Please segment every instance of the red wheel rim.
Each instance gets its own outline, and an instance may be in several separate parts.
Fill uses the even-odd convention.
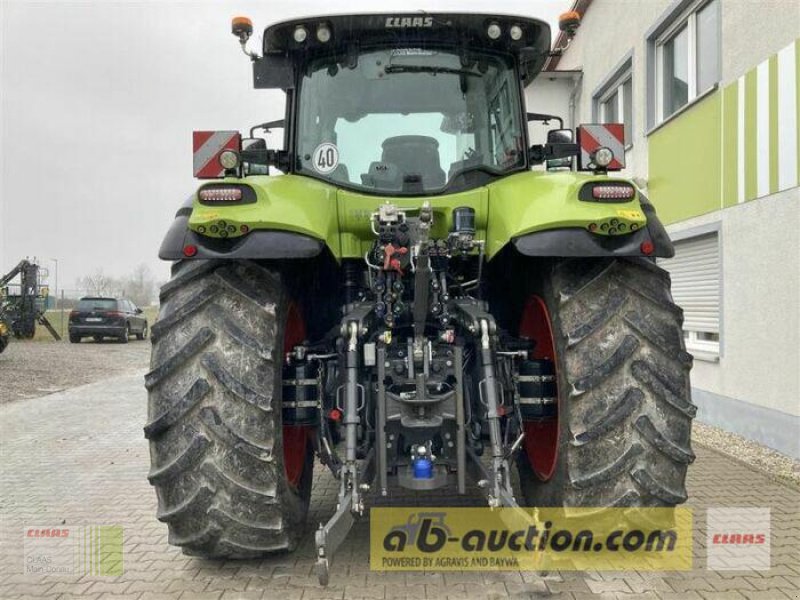
[[[283,443],[284,465],[287,480],[294,488],[299,487],[303,474],[305,466],[311,427],[307,426],[283,425]],[[295,346],[303,342],[306,338],[306,326],[302,314],[293,302],[288,308],[284,334],[284,354],[291,351]]]
[[[554,473],[558,459],[559,427],[559,413],[557,404],[555,418],[523,422],[525,437],[523,445],[529,462],[536,476],[543,481],[549,480]],[[536,344],[531,354],[533,359],[549,359],[553,362],[558,376],[558,365],[549,313],[546,305],[542,298],[532,294],[525,303],[519,328],[519,336],[535,340]]]

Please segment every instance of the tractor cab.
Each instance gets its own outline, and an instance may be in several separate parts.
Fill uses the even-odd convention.
[[[271,162],[281,169],[368,194],[396,196],[445,194],[484,185],[497,179],[524,170],[548,157],[542,148],[530,153],[523,90],[533,80],[549,53],[550,25],[537,19],[495,15],[420,14],[416,15],[350,15],[287,21],[266,28],[263,40],[263,57],[246,51],[253,61],[255,88],[280,88],[287,92],[285,151],[270,154]],[[253,27],[240,18],[234,20],[233,31],[244,47]],[[560,147],[574,154],[576,150],[569,138]]]

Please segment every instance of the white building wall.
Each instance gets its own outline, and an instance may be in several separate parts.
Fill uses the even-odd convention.
[[[592,94],[605,78],[609,76],[629,52],[633,51],[632,66],[634,97],[633,104],[632,139],[627,141],[633,145],[627,154],[625,175],[637,178],[637,183],[647,179],[647,155],[645,131],[646,115],[646,88],[645,33],[671,3],[670,0],[595,0],[586,12],[577,35],[559,61],[558,70],[582,69],[583,73],[582,91],[579,103],[579,122],[592,122]]]
[[[574,129],[577,124],[570,122],[570,96],[574,90],[580,88],[580,72],[560,72],[556,73],[541,73],[525,90],[527,112],[557,115],[563,119],[565,127]],[[543,144],[546,140],[547,130],[558,128],[558,122],[554,121],[546,126],[537,122],[529,123],[530,144]]]
[[[625,174],[645,184],[648,175],[647,120],[646,33],[668,9],[678,4],[675,0],[594,0],[586,12],[577,35],[559,61],[558,70],[579,70],[583,72],[577,118],[578,122],[592,122],[592,93],[629,52],[633,53],[633,84],[634,90],[632,140],[633,147],[626,155],[627,166]],[[721,58],[722,85],[729,83],[766,58],[791,43],[800,34],[800,3],[795,0],[773,0],[758,2],[751,0],[721,0],[721,42],[723,50]]]
[[[721,355],[719,362],[696,359],[692,373],[693,385],[711,392],[800,417],[800,369],[798,349],[800,344],[800,270],[797,263],[800,256],[800,190],[795,188],[771,196],[691,219],[668,227],[669,234],[675,237],[710,224],[720,224],[722,273]]]
[[[722,85],[729,83],[770,55],[779,51],[800,36],[800,3],[795,0],[721,0],[722,40],[723,49],[722,58]]]
[[[695,401],[700,407],[698,418],[759,441],[800,458],[800,267],[800,188],[795,188],[668,226],[669,234],[678,236],[709,226],[720,228],[722,270],[721,354],[718,361],[696,359],[691,376]],[[628,53],[632,53],[633,99],[632,149],[626,156],[628,168],[624,172],[646,188],[648,174],[647,75],[647,33],[665,13],[684,3],[673,0],[594,0],[585,14],[577,35],[558,63],[558,69],[583,71],[577,108],[577,123],[592,121],[593,92],[611,75]],[[800,33],[800,3],[795,0],[721,0],[721,87],[729,83],[794,41]]]

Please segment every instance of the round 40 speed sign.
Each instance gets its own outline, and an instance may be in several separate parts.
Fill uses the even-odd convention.
[[[321,174],[329,174],[337,168],[339,163],[339,152],[337,146],[332,143],[325,142],[318,145],[314,151],[312,157],[312,165],[314,170]]]

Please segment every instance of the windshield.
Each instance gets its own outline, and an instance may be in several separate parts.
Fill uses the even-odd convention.
[[[520,114],[518,85],[510,58],[486,53],[459,53],[452,51],[407,48],[365,52],[359,55],[357,65],[349,66],[346,58],[325,58],[311,62],[301,82],[298,118],[297,171],[368,191],[419,194],[443,190],[462,173],[478,170],[497,175],[524,166],[524,142]]]

